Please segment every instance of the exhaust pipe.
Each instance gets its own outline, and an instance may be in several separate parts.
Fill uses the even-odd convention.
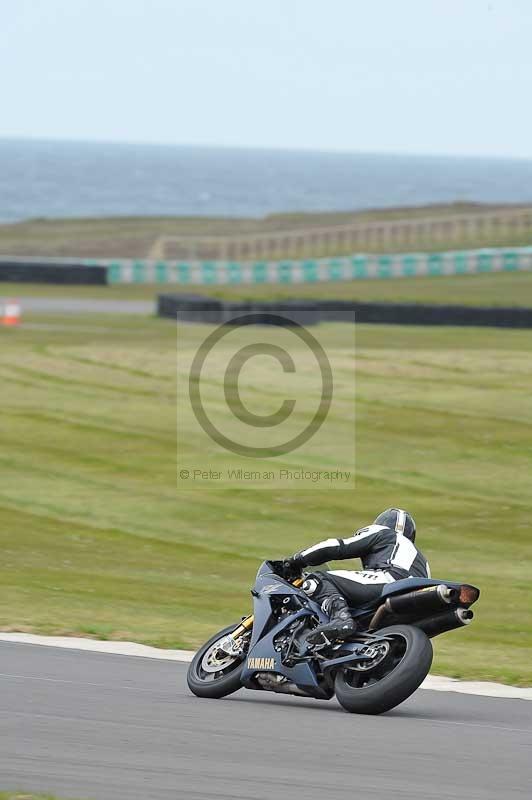
[[[459,608],[452,611],[448,611],[413,624],[425,632],[428,637],[431,638],[445,632],[453,630],[470,624],[474,615],[470,609]]]
[[[387,600],[391,612],[398,614],[438,611],[459,598],[459,590],[442,584],[425,589],[417,590],[408,593],[392,597]]]
[[[376,611],[369,625],[370,631],[382,626],[383,621],[391,617],[421,616],[440,611],[448,605],[459,600],[460,593],[458,589],[441,584],[433,586],[388,598]]]
[[[308,697],[309,695],[303,690],[290,681],[277,674],[271,673],[257,673],[255,677],[261,688],[267,691],[272,691],[276,693],[294,694],[301,696]]]

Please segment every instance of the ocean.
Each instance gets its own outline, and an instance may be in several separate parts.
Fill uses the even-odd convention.
[[[359,154],[160,145],[94,143],[0,139],[0,223],[32,218],[158,215],[259,217],[277,212],[354,210],[459,201],[532,203],[532,161],[486,158]]]

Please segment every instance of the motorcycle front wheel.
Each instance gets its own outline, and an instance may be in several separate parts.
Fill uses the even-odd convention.
[[[388,711],[406,700],[421,684],[430,670],[433,656],[432,644],[424,632],[414,626],[404,625],[395,625],[378,631],[374,636],[385,637],[382,644],[375,645],[377,652],[373,667],[370,662],[360,668],[343,668],[337,672],[335,680],[335,695],[344,709],[352,713],[367,714],[378,714]]]
[[[216,699],[221,698],[237,691],[241,686],[240,678],[244,662],[245,654],[234,656],[228,655],[219,650],[217,646],[226,636],[234,631],[240,623],[227,627],[213,636],[198,650],[190,664],[187,675],[187,684],[192,693],[199,697]]]

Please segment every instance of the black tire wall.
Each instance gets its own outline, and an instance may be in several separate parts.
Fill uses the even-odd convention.
[[[4,260],[0,262],[0,282],[30,283],[72,285],[107,285],[107,266],[90,266],[80,263],[61,263],[13,260],[15,261]]]
[[[322,321],[352,322],[384,324],[474,326],[516,328],[532,328],[532,308],[494,308],[447,305],[396,304],[390,303],[365,303],[337,300],[293,300],[265,302],[248,301],[238,302],[228,302],[202,295],[184,294],[167,294],[158,296],[158,315],[188,322],[198,322],[214,324],[229,322],[240,316],[254,314],[258,324],[275,324],[275,315],[283,317],[305,326],[316,324]]]

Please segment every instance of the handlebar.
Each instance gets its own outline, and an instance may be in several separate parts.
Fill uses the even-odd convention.
[[[292,583],[297,580],[302,581],[302,569],[295,567],[291,562],[284,560],[272,560],[268,562],[271,566],[274,573],[286,580]]]

